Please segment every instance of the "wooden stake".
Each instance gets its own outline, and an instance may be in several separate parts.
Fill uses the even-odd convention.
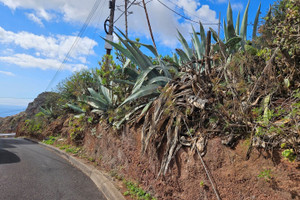
[[[149,18],[146,6],[145,0],[141,1],[143,2],[143,4],[145,12],[148,25],[148,26],[150,33],[151,37],[154,47],[156,50],[157,53],[157,48],[155,42],[152,31]]]

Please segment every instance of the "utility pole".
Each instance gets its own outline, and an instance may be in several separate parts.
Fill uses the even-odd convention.
[[[220,32],[221,18],[221,12],[219,12],[219,17],[218,30],[218,36],[220,39]]]
[[[114,18],[115,4],[116,0],[110,0],[109,3],[110,14],[109,19],[109,28],[108,32],[106,36],[106,39],[110,41],[113,41],[113,32],[114,22]],[[105,44],[106,54],[109,55],[111,54],[112,46],[108,43],[106,42]]]
[[[128,10],[127,12],[128,6],[128,0],[125,0],[125,12],[124,10],[125,14],[125,33],[127,38],[128,36],[128,20],[127,22],[128,18]]]
[[[150,32],[151,37],[154,47],[157,53],[157,50],[155,42],[153,35],[151,26],[147,10],[145,0],[142,0],[144,9],[145,11],[147,21],[149,30]]]

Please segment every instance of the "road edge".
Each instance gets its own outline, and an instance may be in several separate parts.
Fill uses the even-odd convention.
[[[94,167],[88,165],[84,163],[79,159],[73,156],[66,153],[66,152],[59,149],[53,146],[45,144],[41,142],[28,138],[22,138],[24,139],[31,142],[39,144],[48,148],[54,151],[59,155],[65,159],[70,163],[81,171],[91,179],[108,200],[125,200],[124,196],[121,193],[114,185],[111,181],[104,176],[104,174]]]

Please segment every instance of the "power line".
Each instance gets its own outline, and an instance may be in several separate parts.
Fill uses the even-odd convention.
[[[101,12],[100,11],[102,11],[103,10],[105,1],[103,1],[103,3],[101,7],[100,8],[99,15],[98,16],[98,21],[95,28],[94,27],[94,32],[92,37],[93,39],[94,40],[96,36],[97,30],[96,30],[100,23],[100,20],[103,13]],[[88,54],[89,56],[92,49],[92,45],[93,41],[91,41],[91,42],[87,56]],[[86,60],[85,65],[87,62],[87,57]]]
[[[113,24],[114,24],[124,15],[125,11],[123,11],[120,15],[114,22]],[[128,9],[137,1],[135,0],[134,0],[128,7],[127,9]]]
[[[46,91],[48,90],[51,85],[54,81],[56,77],[61,70],[63,66],[67,61],[70,56],[71,53],[73,49],[77,44],[81,38],[86,29],[90,22],[92,18],[95,13],[95,12],[98,8],[100,3],[100,0],[96,0],[86,20],[77,36],[75,40],[70,49],[66,55],[58,70],[56,72],[54,76],[47,86]]]
[[[200,24],[200,23],[185,16],[180,13],[169,7],[165,4],[159,0],[156,0],[163,5],[165,7],[174,13],[180,16],[185,19],[194,23]],[[204,25],[218,25],[218,23],[201,23]]]

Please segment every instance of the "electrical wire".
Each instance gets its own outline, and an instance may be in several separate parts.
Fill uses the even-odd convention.
[[[120,15],[113,23],[114,24],[124,15],[125,11],[123,11]],[[128,9],[137,1],[135,0],[134,0],[128,7],[127,9]]]
[[[158,2],[168,9],[174,13],[178,15],[186,20],[190,21],[194,23],[200,24],[200,22],[198,22],[187,17],[178,12],[173,9],[169,7],[164,3],[159,0],[157,0]],[[204,25],[217,25],[220,23],[201,23]]]
[[[101,1],[102,0],[96,0],[86,20],[77,36],[75,40],[70,49],[66,55],[60,66],[56,72],[54,76],[49,83],[45,91],[47,91],[54,81],[59,72],[61,71],[63,66],[68,60],[68,59],[70,56],[73,49],[78,43],[85,31],[91,20],[95,13],[95,12],[98,8]]]
[[[89,56],[91,51],[93,47],[92,45],[94,39],[95,40],[96,35],[97,31],[96,32],[97,27],[99,27],[101,17],[103,13],[100,11],[102,11],[104,7],[104,3],[107,1],[103,1],[103,3],[101,7],[100,5],[100,9],[98,13],[100,13],[98,17],[98,21],[95,27],[94,32],[92,37],[93,39],[91,42],[87,56],[88,54]],[[87,62],[87,57],[86,59],[84,64],[88,63]]]

